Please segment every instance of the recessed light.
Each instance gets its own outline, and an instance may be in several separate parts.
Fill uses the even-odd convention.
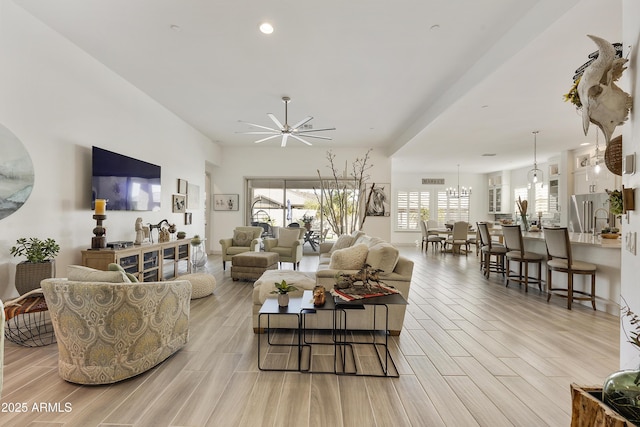
[[[170,25],[170,29],[177,32],[181,31],[181,27],[178,25],[172,24],[174,25]]]
[[[483,105],[480,107],[484,109],[489,107],[489,105],[485,105],[487,104]]]
[[[432,31],[436,31],[440,29],[440,25],[436,24],[435,24],[430,27],[431,32]]]
[[[273,26],[269,23],[267,22],[263,22],[265,23],[260,24],[259,28],[262,33],[267,34],[272,34],[274,30]]]
[[[487,157],[491,157],[496,156],[496,153],[484,153],[480,156]]]
[[[581,146],[587,146],[591,144],[588,142],[584,142],[579,145]]]

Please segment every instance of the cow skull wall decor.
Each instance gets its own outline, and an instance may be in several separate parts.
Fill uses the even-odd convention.
[[[582,105],[583,129],[586,136],[590,122],[599,127],[605,136],[605,143],[609,142],[616,126],[623,124],[628,118],[628,114],[632,104],[631,96],[619,88],[614,82],[618,80],[626,68],[624,65],[628,59],[616,58],[616,51],[612,44],[601,38],[592,35],[588,35],[599,48],[599,55],[584,71],[577,88],[579,98]]]

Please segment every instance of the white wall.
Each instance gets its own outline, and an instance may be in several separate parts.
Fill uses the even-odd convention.
[[[57,276],[64,277],[66,265],[80,262],[80,251],[89,247],[95,222],[90,209],[91,146],[95,145],[162,166],[162,212],[107,212],[107,240],[135,240],[134,225],[136,217],[141,216],[145,222],[156,223],[165,217],[190,235],[204,232],[203,209],[193,210],[193,226],[184,226],[183,214],[171,214],[171,196],[176,190],[178,177],[196,184],[204,191],[205,159],[213,163],[219,162],[220,152],[216,145],[173,114],[8,0],[0,0],[0,122],[19,138],[28,150],[34,164],[35,182],[33,191],[23,207],[8,217],[0,220],[0,299],[18,295],[14,287],[15,264],[23,260],[9,256],[9,249],[19,237],[55,238],[61,246],[61,252],[57,259]]]
[[[637,106],[640,98],[640,35],[640,22],[638,18],[640,14],[640,3],[636,0],[623,0],[623,55],[629,57],[628,67],[620,82],[620,86],[633,97],[636,106],[631,112],[629,121],[622,126],[623,155],[635,153],[640,155],[640,110]],[[621,282],[621,294],[634,312],[640,315],[640,288],[638,278],[638,271],[640,271],[640,251],[634,255],[624,249],[624,240],[623,240]],[[621,330],[620,355],[620,368],[638,368],[640,361],[640,350],[628,343],[625,334]],[[622,224],[623,239],[626,233],[633,232],[640,234],[640,213],[638,209],[629,213],[629,222],[623,219]],[[640,185],[640,173],[637,172],[633,175],[623,175],[623,185],[628,188],[635,187],[635,198],[640,201],[640,195],[637,189]],[[626,330],[633,330],[629,324],[628,319],[624,317],[624,325]],[[636,169],[639,163],[636,159]],[[629,45],[632,49],[629,54]],[[637,209],[640,203],[636,202]]]
[[[240,194],[240,205],[238,211],[213,211],[213,232],[212,241],[209,247],[213,252],[221,252],[219,239],[232,237],[232,231],[236,226],[245,225],[246,202],[245,197],[245,178],[280,177],[318,179],[318,169],[324,178],[332,177],[327,158],[327,145],[318,143],[311,147],[299,147],[290,141],[286,148],[267,146],[241,147],[223,147],[223,162],[217,167],[213,168],[213,194]],[[391,183],[391,174],[390,159],[383,154],[381,150],[371,150],[369,164],[374,166],[367,172],[370,176],[369,182],[380,183]],[[347,166],[347,174],[351,169],[353,161],[364,156],[369,148],[355,149],[344,149],[329,147],[336,156],[335,163],[341,169]],[[379,218],[367,217],[363,229],[367,233],[389,241],[390,217]]]

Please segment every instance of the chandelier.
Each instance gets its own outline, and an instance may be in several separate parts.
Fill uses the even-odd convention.
[[[471,187],[468,188],[464,187],[460,187],[460,181],[459,174],[460,166],[458,163],[457,168],[458,168],[457,177],[457,187],[455,188],[449,187],[447,190],[447,195],[451,198],[469,197],[471,194]]]
[[[542,170],[538,168],[536,154],[537,156],[537,135],[540,131],[533,131],[534,139],[534,162],[533,167],[528,173],[528,180],[531,184],[535,184],[539,182],[543,182],[543,178],[544,179]]]

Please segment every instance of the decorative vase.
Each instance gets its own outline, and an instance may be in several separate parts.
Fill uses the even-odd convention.
[[[281,307],[287,307],[289,303],[289,295],[287,294],[278,294],[278,305]]]
[[[44,279],[55,277],[55,260],[49,260],[41,263],[34,263],[25,261],[16,265],[15,286],[19,294],[22,295],[34,289],[40,288],[40,282]]]
[[[640,424],[640,370],[623,370],[614,373],[605,379],[603,386],[603,401],[621,415],[630,421],[635,424]]]

